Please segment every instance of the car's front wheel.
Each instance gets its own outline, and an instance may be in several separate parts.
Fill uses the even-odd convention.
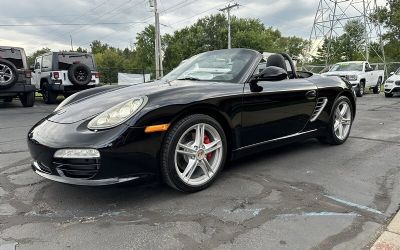
[[[393,97],[393,93],[385,93],[385,97]]]
[[[347,139],[350,133],[351,128],[353,120],[353,108],[351,103],[349,99],[345,96],[341,96],[335,101],[329,123],[327,128],[327,132],[326,136],[319,138],[321,142],[330,144],[335,145],[343,144]]]
[[[161,171],[164,181],[170,186],[178,190],[186,192],[196,192],[206,188],[213,183],[222,169],[225,163],[227,152],[227,144],[224,131],[221,126],[216,120],[209,116],[200,114],[191,115],[180,120],[171,127],[166,137],[162,147],[161,164]]]

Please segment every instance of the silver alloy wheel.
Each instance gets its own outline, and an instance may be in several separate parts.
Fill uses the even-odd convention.
[[[8,65],[2,64],[0,64],[0,85],[6,85],[10,83],[10,82],[13,78],[13,73],[11,69]]]
[[[200,123],[192,126],[183,133],[178,142],[175,151],[175,168],[180,179],[185,183],[192,186],[199,186],[208,182],[218,171],[222,164],[223,154],[223,144],[220,135],[216,129],[210,125],[205,123]]]
[[[350,131],[350,129],[352,121],[352,116],[351,109],[348,103],[344,101],[343,101],[341,102],[340,102],[335,111],[335,112],[334,133],[338,139],[342,140],[346,139]]]

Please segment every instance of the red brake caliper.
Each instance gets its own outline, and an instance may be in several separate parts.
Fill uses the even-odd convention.
[[[208,135],[205,134],[204,137],[204,144],[208,144],[212,142],[211,141],[208,136]],[[207,160],[210,160],[212,156],[212,153],[208,153],[206,157],[207,157]]]

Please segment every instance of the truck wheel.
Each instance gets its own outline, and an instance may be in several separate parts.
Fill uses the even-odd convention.
[[[44,83],[43,86],[42,93],[43,99],[46,104],[52,104],[56,103],[57,98],[58,94],[50,89],[48,85],[48,83]]]
[[[373,87],[373,92],[374,94],[378,94],[380,93],[380,89],[382,81],[382,77],[379,77],[378,81],[375,87]]]
[[[356,96],[358,97],[362,97],[364,95],[365,85],[363,82],[359,82],[361,83],[357,86]]]
[[[20,96],[19,97],[21,102],[24,107],[33,107],[35,100],[35,92],[28,92],[30,93],[26,93]]]
[[[393,97],[393,94],[391,93],[385,93],[385,97],[389,97],[387,98]]]

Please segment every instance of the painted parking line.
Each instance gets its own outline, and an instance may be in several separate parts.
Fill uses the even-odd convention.
[[[348,201],[342,199],[327,195],[323,195],[326,197],[340,203],[344,204],[348,206],[354,207],[359,209],[368,211],[377,214],[382,215],[384,214],[380,211],[363,205],[361,205]]]

